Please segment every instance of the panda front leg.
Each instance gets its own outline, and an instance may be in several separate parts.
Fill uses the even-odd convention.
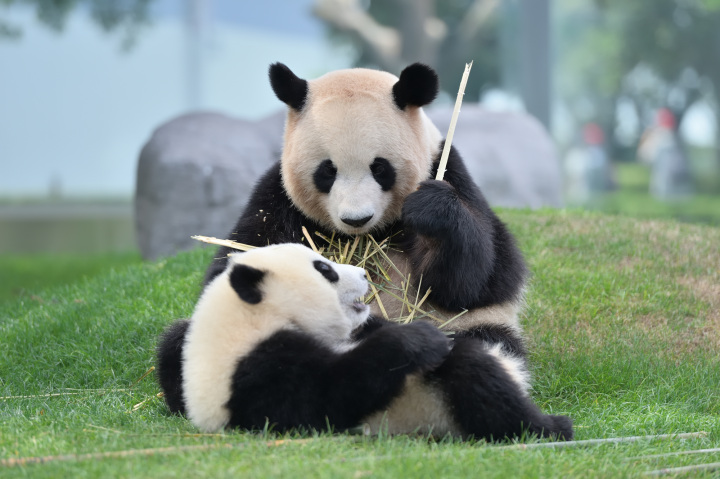
[[[515,302],[521,298],[527,273],[525,263],[512,235],[504,224],[495,214],[470,175],[456,149],[451,147],[444,181],[428,180],[421,183],[418,189],[406,198],[402,213],[402,220],[408,242],[406,248],[413,266],[413,276],[417,279],[422,275],[423,285],[431,287],[432,291],[429,299],[436,305],[450,311],[460,312],[464,309],[472,309]]]
[[[496,256],[493,241],[493,225],[490,218],[473,209],[460,195],[453,185],[443,181],[429,180],[421,183],[420,188],[406,199],[402,213],[403,225],[410,242],[407,248],[413,267],[413,277],[422,279],[422,284],[431,288],[430,301],[452,312],[482,306],[484,298],[488,296],[487,291],[495,263]]]
[[[421,321],[405,325],[393,324],[379,320],[354,349],[343,354],[330,364],[324,376],[325,384],[324,391],[328,409],[327,414],[334,424],[344,428],[357,426],[362,419],[388,406],[390,402],[401,394],[408,375],[432,370],[441,364],[450,351],[451,343],[447,337],[433,325]]]

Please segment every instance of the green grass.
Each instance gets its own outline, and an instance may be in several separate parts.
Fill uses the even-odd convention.
[[[198,250],[156,263],[124,266],[99,276],[36,293],[42,301],[20,299],[0,305],[0,449],[1,459],[174,447],[170,452],[113,458],[99,456],[0,469],[1,477],[231,477],[634,477],[654,469],[720,461],[720,454],[635,459],[652,454],[720,446],[720,228],[663,221],[647,221],[598,214],[555,211],[505,211],[501,215],[517,236],[533,272],[524,321],[531,341],[535,399],[546,412],[573,416],[578,439],[705,431],[710,435],[704,439],[637,442],[565,449],[504,449],[497,446],[447,440],[435,442],[413,437],[371,438],[327,433],[285,437],[237,432],[201,436],[184,418],[170,416],[151,374],[138,381],[153,364],[153,351],[159,332],[172,320],[190,315],[211,251]],[[214,446],[205,450],[181,449],[199,445]]]
[[[65,253],[61,254],[0,254],[0,302],[11,300],[19,297],[30,298],[46,288],[72,283],[83,278],[97,275],[112,268],[141,262],[139,252],[125,252],[123,253],[107,253],[90,255]]]

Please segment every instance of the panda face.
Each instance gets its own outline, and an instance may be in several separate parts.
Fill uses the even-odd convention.
[[[248,304],[245,309],[250,316],[261,318],[264,327],[270,327],[275,321],[279,327],[296,327],[327,343],[331,347],[342,346],[350,337],[352,331],[368,319],[370,308],[362,301],[369,288],[364,269],[353,266],[334,263],[300,244],[284,244],[264,247],[231,257],[229,272],[229,280],[238,297]]]
[[[394,100],[393,89],[399,78],[385,72],[361,69],[336,71],[307,83],[307,94],[299,111],[291,106],[299,102],[291,102],[286,125],[282,164],[283,184],[293,202],[304,214],[330,229],[350,235],[369,233],[399,219],[404,199],[429,175],[432,160],[440,146],[440,134],[418,107],[410,106],[400,109]]]
[[[319,193],[328,195],[325,207],[329,213],[335,228],[349,234],[366,232],[375,227],[382,218],[382,212],[386,210],[391,197],[389,193],[395,185],[396,177],[396,170],[386,158],[376,157],[365,171],[355,172],[348,168],[349,171],[340,171],[331,159],[326,159],[319,164],[313,175],[314,186]]]

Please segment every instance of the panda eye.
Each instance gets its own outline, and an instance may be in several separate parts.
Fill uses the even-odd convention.
[[[337,272],[333,269],[331,265],[325,262],[320,260],[316,260],[313,264],[316,270],[320,272],[329,282],[333,283],[339,281],[339,276]]]
[[[376,182],[380,185],[383,191],[389,191],[394,185],[396,178],[396,173],[394,168],[386,158],[377,157],[371,165],[370,169]]]
[[[313,175],[314,184],[320,193],[329,193],[335,180],[337,172],[337,169],[331,159],[326,159],[319,164]]]

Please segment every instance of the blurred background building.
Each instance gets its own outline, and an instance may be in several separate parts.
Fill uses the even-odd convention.
[[[5,0],[0,3],[0,254],[47,252],[94,252],[135,250],[132,202],[138,153],[158,125],[189,111],[210,110],[249,120],[262,119],[281,109],[267,83],[267,66],[276,60],[289,64],[300,77],[312,78],[334,69],[365,65],[398,73],[407,64],[421,60],[439,70],[443,91],[437,105],[449,105],[454,99],[464,63],[475,60],[464,102],[477,102],[490,111],[528,111],[552,134],[565,174],[566,205],[638,216],[668,218],[720,225],[720,160],[717,151],[720,69],[720,0],[277,0],[249,2],[232,0]]]

